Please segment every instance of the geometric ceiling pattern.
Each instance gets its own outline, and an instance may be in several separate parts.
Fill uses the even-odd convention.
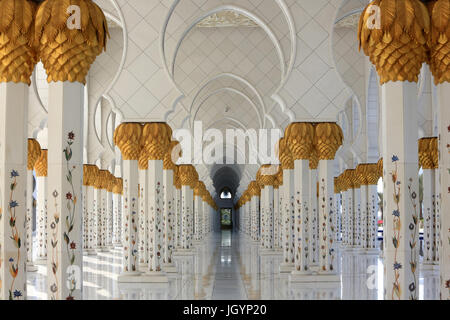
[[[114,153],[104,135],[105,129],[99,136],[95,118],[104,128],[110,112],[118,114],[126,121],[166,121],[174,128],[189,127],[194,119],[203,121],[203,126],[221,129],[232,128],[284,128],[290,121],[335,121],[353,94],[361,100],[365,92],[364,83],[359,80],[366,67],[350,50],[356,38],[350,27],[335,31],[334,17],[338,18],[366,2],[357,0],[323,0],[307,1],[285,0],[127,0],[94,0],[104,11],[111,26],[111,35],[106,52],[97,58],[90,71],[87,89],[88,121],[88,161],[92,163]],[[240,190],[244,189],[255,169],[249,167],[239,171]],[[98,101],[103,114],[98,115]],[[213,181],[206,181],[210,189]],[[205,168],[197,168],[206,174]],[[233,25],[233,16],[237,23]]]

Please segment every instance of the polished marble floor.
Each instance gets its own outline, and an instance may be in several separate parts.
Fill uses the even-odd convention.
[[[153,300],[192,300],[196,299],[215,300],[279,299],[288,300],[317,300],[321,299],[370,300],[383,299],[383,260],[379,256],[339,250],[337,256],[338,266],[337,270],[341,281],[334,284],[328,283],[292,283],[288,274],[282,274],[278,271],[282,255],[260,255],[258,245],[240,235],[225,230],[211,236],[208,240],[196,246],[196,254],[189,256],[176,256],[175,260],[178,272],[174,274],[168,274],[168,283],[160,284],[125,284],[116,282],[121,269],[121,248],[116,248],[108,252],[101,252],[94,256],[84,256],[84,266],[83,298],[91,300],[100,299],[109,299],[134,300],[138,299]],[[28,299],[47,299],[46,286],[46,266],[38,265],[38,272],[28,272]],[[421,270],[420,275],[419,299],[439,299],[439,272]]]

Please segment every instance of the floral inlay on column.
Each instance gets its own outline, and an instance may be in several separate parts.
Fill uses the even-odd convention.
[[[393,236],[392,240],[394,248],[394,263],[393,267],[395,275],[391,296],[393,301],[395,296],[400,300],[401,294],[401,289],[399,280],[400,276],[400,270],[403,266],[397,261],[397,257],[401,239],[400,240],[401,221],[399,204],[401,195],[400,194],[400,189],[401,181],[398,181],[398,170],[397,163],[400,159],[394,155],[391,161],[395,163],[395,170],[391,173],[392,181],[395,190],[393,195],[394,203],[396,203],[397,209],[393,211]]]
[[[70,165],[73,154],[71,147],[75,140],[75,136],[72,131],[68,133],[67,145],[63,152],[64,152],[66,161],[66,179],[70,186],[70,190],[66,194],[66,205],[69,213],[66,217],[65,226],[64,239],[66,243],[67,251],[69,262],[69,269],[73,272],[68,276],[69,289],[69,293],[66,300],[73,300],[73,293],[76,289],[77,284],[76,279],[75,271],[71,268],[75,263],[75,251],[77,244],[74,240],[71,240],[71,233],[73,229],[76,210],[77,201],[77,197],[73,183],[73,174],[78,167]]]
[[[8,257],[9,269],[12,278],[12,282],[9,291],[9,300],[14,300],[23,296],[22,290],[14,289],[15,278],[16,279],[19,273],[19,266],[21,262],[20,248],[22,244],[16,224],[16,208],[20,205],[14,198],[14,193],[17,186],[17,177],[19,177],[18,171],[12,170],[10,174],[11,183],[10,186],[10,195],[8,207],[9,219],[9,223],[11,234],[10,238],[14,245],[17,249],[17,255]]]

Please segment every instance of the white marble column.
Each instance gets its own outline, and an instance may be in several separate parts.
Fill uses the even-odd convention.
[[[97,202],[99,206],[98,227],[98,248],[97,248],[99,252],[108,252],[107,241],[107,210],[108,210],[107,206],[107,202],[108,198],[107,196],[108,192],[106,188],[107,188],[109,176],[109,170],[100,170],[101,187],[98,194],[100,198]]]
[[[293,216],[294,216],[294,169],[283,169],[283,188],[284,190],[282,214],[283,234],[283,261],[280,266],[280,272],[289,272],[293,271],[295,258],[294,255],[294,234],[294,230],[293,226],[294,222]]]
[[[354,190],[353,188],[354,200],[354,228],[353,232],[354,236],[354,244],[355,248],[359,249],[363,249],[362,242],[362,232],[363,234],[362,225],[362,193],[361,186],[359,182],[357,177],[356,170],[354,170],[353,182]]]
[[[439,113],[439,131],[440,135],[439,142],[439,179],[440,185],[439,192],[440,210],[438,220],[439,224],[438,228],[439,248],[438,254],[440,263],[441,285],[441,299],[446,300],[450,300],[450,265],[449,261],[450,253],[450,214],[450,198],[449,194],[450,180],[450,92],[450,82],[445,82],[439,84],[437,89]]]
[[[189,219],[191,219],[193,215],[193,191],[189,185],[182,185],[181,194],[182,192],[182,205],[181,209],[182,219],[182,249],[186,250],[190,250],[192,241],[190,232]]]
[[[113,200],[114,206],[113,211],[114,209],[113,240],[113,245],[117,247],[122,246],[122,230],[121,226],[122,226],[121,220],[122,214],[122,202],[123,182],[122,178],[116,178],[116,186],[114,190]]]
[[[203,203],[203,225],[202,229],[203,231],[202,236],[202,240],[206,240],[209,234],[208,227],[208,223],[210,216],[210,209],[209,205],[207,201],[207,195],[204,195],[202,205]],[[239,212],[236,212],[237,216],[240,217]],[[239,222],[239,226],[240,228],[240,224]]]
[[[95,230],[97,226],[96,221],[96,209],[94,195],[95,191],[94,184],[98,170],[97,166],[93,165],[88,165],[88,173],[89,175],[88,184],[85,188],[85,201],[86,207],[85,212],[87,216],[87,231],[86,229],[87,237],[87,246],[86,251],[88,255],[95,255],[96,253],[95,248],[96,250],[97,242],[96,236],[97,234]]]
[[[20,300],[26,298],[26,250],[25,246],[26,232],[25,228],[26,218],[26,176],[27,154],[28,87],[26,83],[1,82],[0,87],[0,214],[0,279],[1,283],[0,290],[0,299]]]
[[[384,196],[385,205],[384,209],[385,269],[385,299],[395,300],[418,299],[419,225],[419,219],[418,164],[418,152],[417,143],[418,137],[417,82],[386,82],[382,87],[382,118],[384,173]]]
[[[365,251],[368,247],[368,210],[369,206],[368,191],[368,185],[366,184],[362,184],[360,188],[361,195],[360,216],[360,222],[361,242],[361,246]]]
[[[175,249],[178,249],[177,250],[182,248],[182,222],[181,201],[181,184],[177,184],[176,183],[174,192],[175,194],[175,222],[176,220],[175,227]]]
[[[280,205],[279,207],[280,201],[280,187],[278,183],[277,181],[277,183],[274,187],[273,196],[273,247],[275,250],[279,250],[280,248]]]
[[[260,196],[256,195],[253,195],[251,199],[250,206],[251,210],[252,222],[252,237],[253,241],[258,242],[260,241],[262,235],[261,231],[262,227],[261,224],[263,223]]]
[[[82,237],[81,233],[82,215],[82,196],[83,144],[83,103],[84,85],[77,82],[73,83],[67,82],[53,82],[49,84],[48,131],[48,209],[50,213],[48,219],[49,226],[48,241],[49,247],[47,263],[47,278],[48,298],[61,300],[66,299],[74,299],[78,300],[82,298]]]
[[[318,170],[319,192],[319,237],[320,241],[319,262],[319,274],[326,275],[335,275],[337,270],[335,258],[336,255],[334,243],[334,239],[333,220],[335,215],[334,210],[334,162],[335,154],[343,142],[343,133],[341,128],[335,123],[320,123],[315,126],[315,147],[318,152],[319,162]],[[339,281],[338,275],[330,277],[329,281]]]
[[[308,259],[308,263],[312,266],[318,266],[319,254],[319,239],[318,230],[319,226],[318,205],[318,192],[317,188],[318,180],[318,172],[317,168],[318,164],[318,159],[316,159],[316,163],[312,164],[314,160],[310,160],[309,171],[309,188],[310,192],[309,197],[308,227],[310,235],[309,236]]]
[[[113,200],[113,190],[115,181],[115,177],[111,174],[110,173],[109,184],[108,182],[106,201],[106,215],[107,213],[106,221],[106,247],[109,249],[113,249],[113,217],[114,213]]]
[[[348,192],[346,188],[342,178],[341,183],[340,181],[341,187],[342,208],[341,216],[342,214],[341,224],[342,222],[342,244],[343,248],[344,248],[348,247],[349,243],[348,219],[347,212]]]
[[[335,234],[334,232],[335,237],[334,239],[336,244],[341,242],[341,220],[342,216],[340,206],[341,196],[340,191],[339,180],[336,176],[334,179],[334,206],[335,218],[333,222],[335,229]]]
[[[40,145],[37,140],[33,139],[28,139],[27,171],[26,202],[27,215],[26,216],[26,243],[27,259],[27,263],[26,272],[33,272],[37,271],[37,267],[34,265],[33,260],[33,217],[34,199],[33,195],[34,187],[34,181],[33,172],[35,164],[41,154],[41,149]]]
[[[162,272],[161,266],[163,258],[163,210],[163,160],[148,160],[148,183],[147,187],[148,203],[147,205],[148,209],[148,259],[149,257],[148,270],[149,274]]]
[[[148,267],[149,258],[148,256],[149,252],[148,247],[148,185],[148,162],[146,158],[144,159],[139,159],[138,171],[139,179],[139,195],[138,193],[139,204],[138,225],[139,227],[138,232],[139,254],[139,268],[144,272]]]
[[[35,165],[36,176],[37,192],[36,222],[37,261],[36,259],[36,264],[46,264],[47,256],[47,192],[48,194],[47,185],[47,172],[48,150],[42,150],[41,155]]]
[[[173,254],[174,240],[175,214],[174,210],[175,208],[175,204],[174,171],[168,168],[164,168],[163,173],[164,203],[163,217],[164,223],[164,231],[163,235],[164,243],[164,250],[163,269],[168,272],[169,270],[174,268],[173,260],[172,256]]]
[[[378,251],[378,193],[377,186],[378,182],[374,183],[369,181],[368,190],[368,235],[367,239],[368,243],[368,251],[374,250]]]
[[[347,241],[348,243],[347,248],[353,248],[355,243],[354,234],[355,213],[354,206],[354,194],[353,183],[352,178],[354,170],[353,169],[349,169],[344,172],[346,183],[347,188],[346,195],[346,206],[347,228],[347,236],[348,234]]]
[[[261,221],[263,221],[263,225],[261,227],[261,248],[267,251],[272,251],[273,249],[274,236],[273,232],[274,222],[273,224],[274,204],[274,190],[273,185],[265,185],[261,192]]]
[[[197,245],[200,241],[201,224],[202,208],[202,200],[200,192],[201,191],[196,188],[194,191],[194,240]]]

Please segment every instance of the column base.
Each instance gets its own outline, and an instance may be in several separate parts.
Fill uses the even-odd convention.
[[[424,270],[429,271],[440,270],[440,268],[439,264],[431,263],[430,263],[425,262],[420,265],[420,269],[426,271]]]
[[[143,274],[141,274],[141,275],[138,282],[143,283],[168,283],[168,278],[165,272],[147,272]]]
[[[273,249],[263,248],[259,248],[259,253],[261,256],[276,255],[280,253],[278,252]]]
[[[178,249],[173,252],[173,256],[188,256],[193,255],[195,254],[195,250],[191,249]]]
[[[34,264],[37,265],[47,265],[47,259],[38,259],[34,261]]]
[[[365,253],[371,255],[379,255],[381,252],[381,250],[377,248],[372,248],[368,249],[365,249]]]
[[[140,281],[137,281],[137,280],[141,274],[141,273],[136,271],[134,272],[123,272],[118,276],[117,281],[120,283],[136,283]]]
[[[146,272],[148,268],[148,264],[146,263],[139,263],[138,265],[138,269],[142,271],[140,272]]]
[[[291,275],[290,276],[290,282],[295,283],[303,283],[307,282],[311,283],[311,282],[315,283],[326,282],[340,282],[340,277],[338,274],[330,273],[315,273],[317,272],[311,273],[305,273],[301,272],[293,271]]]
[[[169,264],[163,264],[162,267],[163,271],[167,273],[176,273],[178,272],[176,267],[175,264],[171,263]]]
[[[97,253],[95,249],[88,249],[84,251],[89,256],[93,256],[97,255]]]
[[[26,271],[29,272],[36,272],[38,269],[36,265],[31,262],[27,262],[26,267]]]
[[[291,273],[294,269],[294,264],[290,263],[286,263],[284,262],[280,264],[279,271],[281,273]]]

